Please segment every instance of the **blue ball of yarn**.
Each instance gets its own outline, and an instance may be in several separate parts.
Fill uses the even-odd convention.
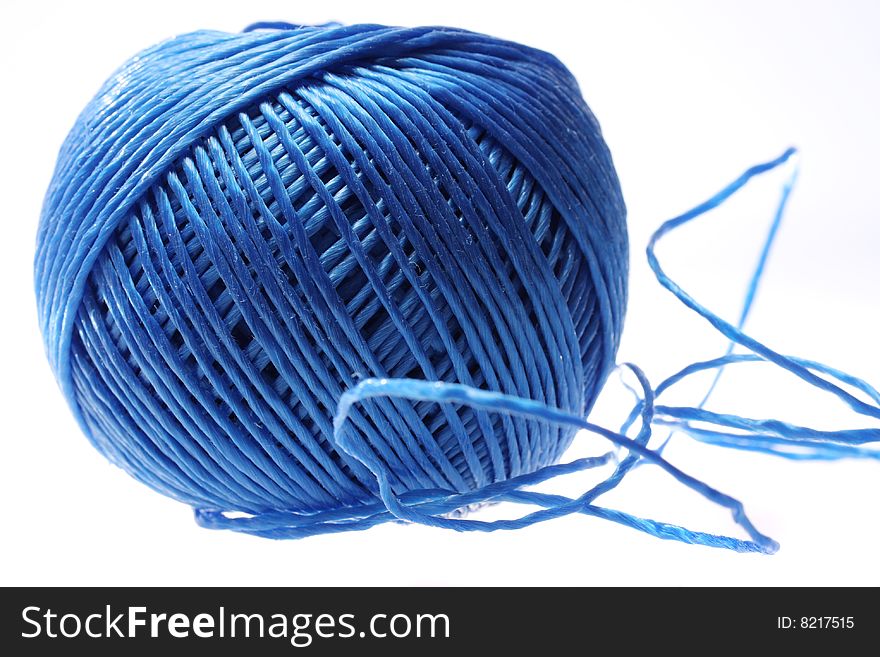
[[[628,254],[624,205],[609,151],[572,75],[554,56],[518,44],[457,29],[354,25],[251,30],[238,34],[202,31],[171,39],[137,55],[114,74],[83,112],[63,145],[41,215],[35,269],[40,321],[51,365],[83,430],[106,457],[146,485],[197,508],[253,514],[340,512],[377,504],[376,476],[334,444],[332,418],[341,394],[365,377],[402,377],[455,382],[536,400],[581,416],[589,410],[615,360],[626,300]],[[452,405],[384,398],[370,400],[350,411],[350,429],[386,465],[394,492],[473,491],[556,462],[572,440],[573,429]]]

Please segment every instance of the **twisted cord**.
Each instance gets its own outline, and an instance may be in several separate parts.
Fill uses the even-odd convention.
[[[795,179],[787,182],[735,324],[704,307],[667,276],[654,252],[659,239],[720,205],[754,178],[787,163],[795,151],[750,169],[708,201],[660,226],[648,245],[647,259],[659,282],[729,341],[721,357],[689,365],[653,388],[638,367],[625,365],[638,381],[635,405],[618,432],[585,420],[615,363],[627,298],[628,250],[624,203],[608,147],[571,74],[552,55],[513,43],[456,29],[257,23],[239,35],[199,31],[156,45],[120,68],[84,111],[62,148],[41,216],[34,270],[39,316],[50,364],[85,434],[106,457],[152,488],[194,506],[198,523],[277,539],[365,529],[387,521],[407,521],[462,531],[512,530],[575,512],[609,520],[661,538],[740,551],[774,552],[778,545],[753,527],[740,502],[674,467],[652,443],[655,426],[709,443],[800,459],[877,458],[878,428],[819,430],[771,419],[751,418],[704,408],[726,366],[771,362],[871,419],[880,418],[880,394],[865,381],[820,363],[781,354],[743,331]],[[727,509],[748,539],[713,535],[596,505],[639,465],[656,467],[697,494]],[[613,473],[576,499],[525,489],[529,486],[614,463]],[[714,369],[715,377],[702,401],[691,408],[658,404],[656,399],[685,378]],[[498,501],[539,507],[520,518],[490,522],[451,516],[470,505]],[[558,463],[579,430],[594,432],[623,452]]]

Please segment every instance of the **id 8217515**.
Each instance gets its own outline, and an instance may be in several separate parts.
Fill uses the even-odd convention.
[[[803,616],[799,617],[783,616],[777,616],[777,629],[801,629],[808,630],[812,629],[821,630],[839,630],[854,629],[855,625],[855,617],[851,616]]]

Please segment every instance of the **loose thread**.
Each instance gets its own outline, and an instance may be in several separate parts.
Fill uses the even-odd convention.
[[[489,531],[517,529],[576,512],[615,522],[662,539],[745,552],[775,553],[779,544],[756,529],[738,500],[679,470],[661,455],[668,439],[657,449],[648,448],[653,426],[662,426],[709,444],[802,460],[853,458],[880,459],[880,452],[863,446],[880,440],[880,429],[872,428],[824,431],[771,419],[755,419],[703,409],[726,366],[754,363],[772,363],[848,404],[857,414],[880,418],[880,393],[866,381],[819,362],[779,354],[743,331],[795,180],[794,174],[787,182],[748,286],[737,325],[730,324],[703,306],[667,276],[655,254],[657,243],[668,233],[724,203],[753,178],[773,170],[790,160],[796,150],[790,149],[774,160],[752,167],[718,194],[687,212],[662,224],[652,237],[647,248],[648,261],[659,282],[730,341],[723,356],[690,364],[653,387],[638,366],[623,365],[635,375],[641,390],[629,387],[639,399],[617,433],[539,401],[459,384],[409,379],[366,379],[342,394],[334,420],[334,437],[339,448],[362,464],[375,476],[381,502],[319,514],[278,513],[233,519],[218,511],[198,510],[195,516],[204,527],[229,528],[271,538],[297,538],[320,533],[362,530],[393,519],[461,531]],[[627,453],[609,477],[575,499],[522,489],[562,475],[606,465],[613,454],[550,466],[464,494],[441,490],[395,494],[387,467],[376,455],[373,446],[344,428],[354,406],[379,396],[445,404],[456,403],[490,411],[576,427],[601,436]],[[702,532],[594,505],[595,500],[620,484],[634,466],[654,465],[704,498],[727,509],[750,540]],[[539,510],[514,519],[487,521],[446,517],[454,509],[485,501],[500,501],[543,507]],[[717,373],[700,403],[692,408],[656,405],[656,399],[687,378],[707,370]],[[865,394],[873,404],[862,401],[819,373]],[[635,439],[625,435],[638,419],[642,425]],[[732,353],[736,345],[748,348],[752,353]]]

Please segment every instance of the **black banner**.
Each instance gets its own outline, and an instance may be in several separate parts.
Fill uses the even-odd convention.
[[[492,654],[556,654],[612,648],[627,651],[640,646],[683,654],[711,653],[721,645],[725,651],[810,648],[835,650],[871,647],[878,636],[878,608],[874,590],[810,589],[708,589],[388,588],[224,588],[220,589],[24,588],[3,590],[1,617],[3,654],[61,654],[74,649],[90,655],[119,655],[129,648],[160,650],[162,655],[193,654],[193,650],[211,650],[210,654],[343,654],[378,651],[382,654],[448,655],[465,649],[470,654],[490,647]]]

